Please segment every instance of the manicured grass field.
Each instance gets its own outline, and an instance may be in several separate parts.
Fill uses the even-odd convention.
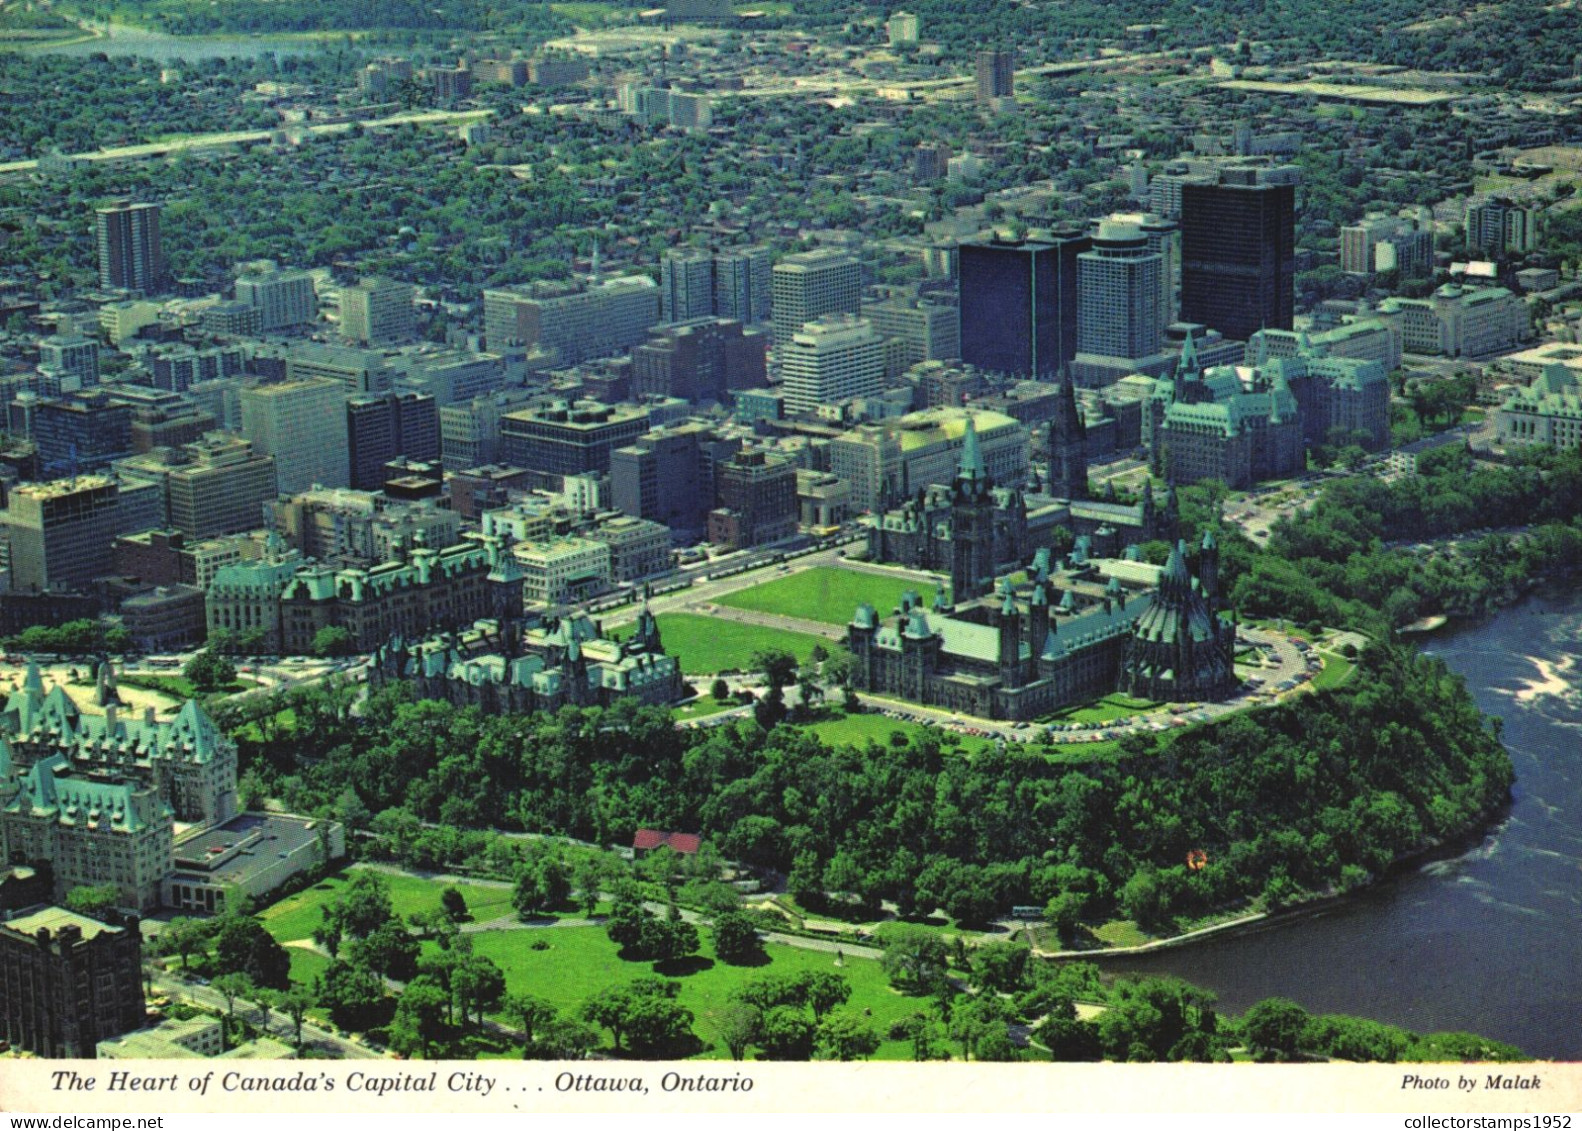
[[[297,947],[286,948],[291,960],[290,977],[292,982],[311,987],[329,966],[329,960],[318,953]]]
[[[757,651],[769,648],[779,648],[793,653],[800,662],[805,661],[814,646],[822,644],[829,649],[835,642],[810,635],[748,625],[698,615],[665,613],[658,616],[657,620],[666,651],[680,660],[684,673],[688,675],[706,675],[721,671],[750,669],[752,655]],[[632,625],[614,629],[611,635],[622,639],[633,631]]]
[[[1123,718],[1152,713],[1160,709],[1161,704],[1151,701],[1134,698],[1116,693],[1080,707],[1068,708],[1049,717],[1062,721],[1086,723],[1104,723]]]
[[[1316,691],[1335,686],[1347,679],[1355,666],[1353,662],[1339,655],[1324,653],[1322,657],[1325,666],[1312,677],[1311,685]]]
[[[888,744],[892,733],[897,732],[910,736],[921,731],[924,725],[908,720],[894,719],[878,714],[858,714],[828,719],[809,724],[805,727],[825,742],[834,745],[862,745],[871,739],[882,746]],[[991,746],[991,740],[942,730],[941,735],[949,735],[958,739],[963,750],[970,754]]]
[[[158,692],[180,699],[196,698],[200,694],[189,680],[180,676],[135,675],[120,678],[120,682],[125,685]],[[231,694],[259,687],[258,681],[245,678],[237,678],[217,689],[221,694]]]
[[[933,588],[916,582],[852,570],[830,567],[812,569],[788,575],[723,597],[718,603],[732,607],[832,624],[848,624],[858,605],[865,601],[872,603],[882,619],[887,616],[898,606],[903,593],[912,589],[927,605],[933,601]]]
[[[492,958],[505,972],[508,993],[527,992],[546,998],[563,1011],[573,1011],[605,986],[624,983],[654,972],[652,963],[623,961],[602,927],[484,932],[473,937],[475,953]],[[846,956],[844,967],[835,967],[833,953],[766,943],[767,963],[759,966],[736,967],[714,960],[707,928],[703,928],[702,969],[675,977],[682,985],[677,1001],[695,1014],[693,1032],[708,1047],[698,1055],[708,1059],[726,1059],[716,1026],[732,991],[753,978],[766,973],[793,973],[802,969],[834,970],[848,979],[853,992],[845,1010],[871,1010],[870,1021],[883,1038],[890,1023],[927,1007],[927,999],[906,997],[891,989],[877,961]],[[909,1042],[885,1040],[874,1059],[911,1059]],[[534,941],[549,942],[548,949],[532,950]],[[601,1034],[608,1048],[609,1034]]]
[[[321,907],[334,898],[348,881],[348,873],[342,873],[266,908],[259,916],[270,933],[279,941],[309,938],[322,921]],[[414,913],[438,909],[444,888],[451,885],[441,881],[401,875],[385,874],[395,914],[404,918]],[[460,882],[455,885],[463,894],[474,920],[483,922],[513,913],[510,888]],[[295,956],[297,948],[289,948]]]
[[[706,693],[689,703],[672,709],[672,715],[677,721],[706,717],[741,705],[733,699],[722,701],[715,700],[711,695]]]

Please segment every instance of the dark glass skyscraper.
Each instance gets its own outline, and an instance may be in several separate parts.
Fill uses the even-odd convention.
[[[958,252],[962,360],[985,370],[1037,378],[1049,377],[1071,361],[1077,350],[1077,256],[1092,247],[1089,236],[1073,231],[1020,240],[993,240],[963,243]]]
[[[1261,183],[1219,185],[1183,185],[1181,217],[1182,261],[1181,319],[1206,324],[1230,339],[1245,341],[1261,329],[1292,329],[1294,297],[1294,185]]]

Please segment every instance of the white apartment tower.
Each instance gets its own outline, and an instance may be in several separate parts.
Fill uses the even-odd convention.
[[[883,389],[885,366],[884,339],[867,320],[848,315],[833,315],[807,322],[779,351],[785,407],[788,413],[812,412],[820,405],[832,405],[852,398],[876,394]]]
[[[343,289],[341,295],[341,336],[349,342],[374,346],[399,343],[412,339],[416,330],[413,305],[414,289],[411,285],[384,279],[371,279]]]
[[[316,321],[318,309],[317,299],[312,274],[303,270],[281,270],[273,260],[263,260],[244,265],[235,283],[236,300],[260,311],[260,331],[267,333]]]
[[[1100,223],[1091,250],[1078,254],[1078,352],[1116,358],[1145,358],[1160,351],[1164,328],[1162,321],[1163,266],[1161,256],[1149,251],[1147,238],[1138,225],[1109,220]]]

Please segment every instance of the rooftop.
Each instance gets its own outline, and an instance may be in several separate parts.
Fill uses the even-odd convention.
[[[57,933],[64,927],[74,927],[80,930],[85,940],[93,938],[104,932],[119,933],[122,929],[57,906],[44,906],[30,909],[2,923],[5,928],[22,934],[33,935],[41,929]]]

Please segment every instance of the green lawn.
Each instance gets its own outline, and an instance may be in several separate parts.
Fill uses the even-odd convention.
[[[1091,932],[1095,937],[1112,947],[1124,948],[1142,945],[1153,940],[1153,936],[1146,934],[1132,920],[1120,920],[1109,922],[1097,928],[1093,928]]]
[[[573,1011],[604,986],[623,983],[654,972],[652,963],[623,961],[601,927],[486,932],[473,937],[475,953],[491,958],[506,972],[507,992],[526,992],[544,997],[564,1011]],[[762,966],[737,967],[713,960],[707,928],[702,929],[707,966],[677,979],[682,985],[677,1001],[695,1014],[694,1032],[707,1047],[699,1056],[718,1060],[728,1056],[720,1043],[714,1023],[727,1004],[731,991],[759,974],[836,969],[832,953],[767,943],[768,962]],[[851,983],[853,992],[846,1010],[872,1010],[870,1021],[883,1038],[890,1023],[927,1006],[927,999],[905,997],[891,989],[877,961],[847,957],[840,971]],[[904,1041],[885,1041],[874,1059],[910,1059],[910,1044]],[[532,950],[534,941],[549,942],[548,949]]]
[[[741,705],[733,699],[718,701],[706,692],[690,703],[672,709],[672,717],[678,721],[706,717]]]
[[[347,884],[347,874],[343,872],[277,903],[261,912],[259,916],[270,933],[279,941],[309,938],[322,921],[321,907],[333,898]],[[394,913],[405,918],[416,912],[433,910],[439,907],[442,890],[449,885],[441,881],[401,875],[382,874],[389,887]],[[455,885],[463,894],[474,920],[482,922],[513,913],[510,889],[460,882]]]
[[[1085,723],[1105,723],[1118,719],[1156,712],[1162,705],[1156,702],[1131,697],[1116,692],[1083,706],[1068,708],[1053,714],[1048,718],[1062,721]]]
[[[124,685],[158,692],[180,699],[192,699],[200,694],[191,682],[183,676],[165,676],[138,675],[120,677],[119,682]],[[218,688],[220,694],[232,694],[261,686],[255,679],[238,678]]]
[[[748,625],[692,614],[663,613],[656,617],[666,651],[680,660],[684,673],[688,675],[705,675],[728,670],[749,670],[753,652],[768,648],[779,648],[792,652],[800,662],[805,661],[813,647],[821,644],[830,649],[835,643],[811,635]],[[627,625],[613,630],[610,634],[618,639],[630,635],[634,626]]]
[[[924,729],[922,724],[908,720],[894,719],[878,714],[857,714],[828,719],[808,724],[804,727],[827,743],[834,745],[864,745],[870,738],[882,746],[888,744],[891,734],[897,732],[910,736]],[[993,740],[973,736],[959,735],[949,731],[941,731],[942,735],[958,739],[963,750],[969,753],[975,753],[990,746]]]
[[[886,617],[899,605],[902,594],[909,590],[916,591],[926,604],[931,604],[934,588],[911,581],[833,567],[812,569],[788,575],[723,597],[717,603],[731,607],[834,624],[848,624],[858,605],[865,601],[872,603],[881,617]]]
[[[1323,668],[1314,675],[1310,685],[1316,690],[1320,690],[1335,686],[1346,680],[1355,666],[1353,662],[1341,656],[1330,653],[1322,653],[1321,657],[1324,663]]]
[[[290,958],[290,977],[292,982],[311,987],[329,966],[329,960],[315,952],[296,947],[286,948]]]

